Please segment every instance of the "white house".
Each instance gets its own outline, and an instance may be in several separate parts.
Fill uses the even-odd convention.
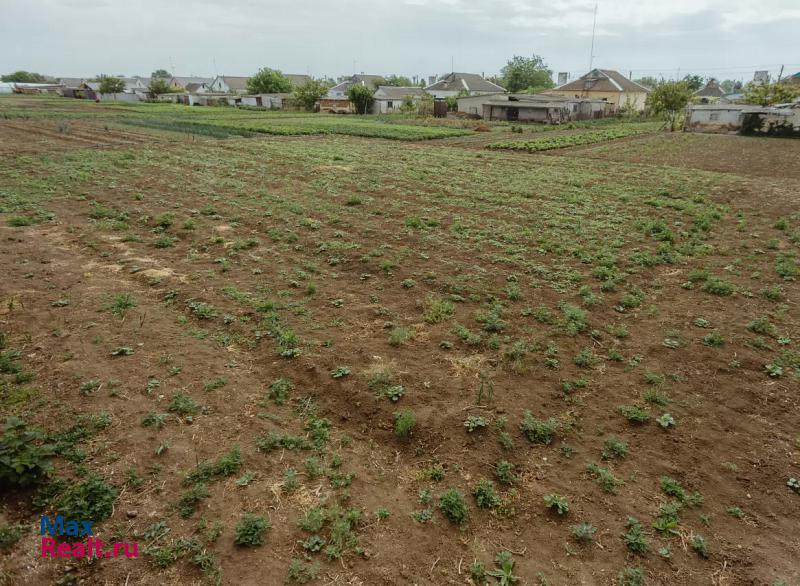
[[[437,98],[444,98],[454,96],[461,94],[474,95],[505,92],[505,88],[487,80],[478,74],[453,72],[443,76],[438,80],[426,87],[425,91]]]
[[[400,112],[405,101],[410,98],[412,102],[416,102],[426,95],[424,90],[418,87],[379,86],[373,95],[374,100],[373,113],[378,114],[385,114],[389,113]]]

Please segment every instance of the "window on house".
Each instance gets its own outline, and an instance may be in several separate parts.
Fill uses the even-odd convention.
[[[709,119],[712,121],[718,121],[719,119],[719,113],[715,112],[711,112],[710,115]]]
[[[393,108],[393,103],[392,101],[388,101],[387,103],[387,107],[390,109]]]

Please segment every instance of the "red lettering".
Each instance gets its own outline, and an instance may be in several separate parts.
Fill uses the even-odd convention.
[[[43,537],[41,544],[41,557],[55,557],[55,539],[48,537]]]
[[[69,543],[63,542],[58,545],[57,552],[58,556],[63,558],[64,557],[71,557],[71,547]]]
[[[125,556],[129,558],[138,558],[138,543],[124,543]],[[129,552],[129,546],[131,546],[132,552]]]

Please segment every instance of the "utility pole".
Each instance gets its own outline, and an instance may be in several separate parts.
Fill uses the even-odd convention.
[[[593,67],[594,53],[595,38],[596,30],[596,23],[598,8],[599,0],[596,0],[594,10],[593,20],[592,35],[590,53],[589,71],[591,71]]]
[[[451,73],[454,72],[454,56],[451,55]]]
[[[781,80],[784,69],[784,65],[782,63],[778,77],[777,82],[780,82]]]

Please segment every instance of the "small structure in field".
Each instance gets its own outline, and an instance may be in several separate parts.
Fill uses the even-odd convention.
[[[716,103],[712,104],[690,106],[687,110],[684,130],[688,132],[721,133],[769,136],[800,137],[800,104],[783,104],[770,107],[764,107],[744,104]]]
[[[574,98],[545,94],[517,94],[496,93],[478,96],[466,96],[458,99],[458,112],[489,120],[496,120],[549,123],[553,124],[576,120],[584,120],[602,118],[613,114],[615,108],[605,100]]]
[[[353,107],[348,97],[348,91],[355,85],[361,85],[375,91],[383,80],[383,77],[376,75],[358,74],[342,79],[338,84],[329,89],[328,93],[324,97],[319,100],[319,106],[320,112],[337,113],[353,113]]]

